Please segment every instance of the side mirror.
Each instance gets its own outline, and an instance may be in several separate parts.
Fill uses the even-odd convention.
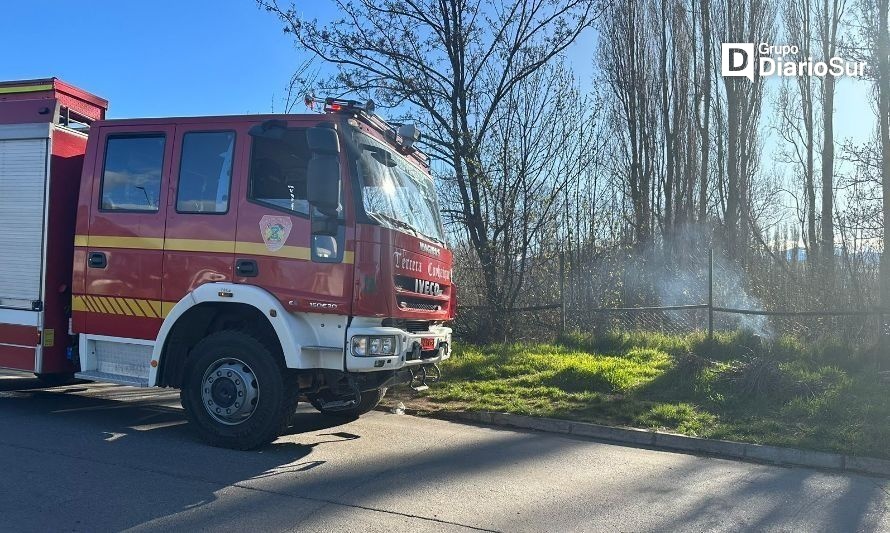
[[[310,228],[313,236],[322,236],[337,237],[339,230],[339,221],[337,216],[314,212],[311,216]]]
[[[310,151],[314,154],[337,155],[340,153],[340,145],[335,129],[324,127],[307,128],[307,143]]]
[[[309,149],[312,154],[307,166],[307,200],[321,215],[320,220],[313,220],[312,227],[313,233],[323,235],[336,235],[337,217],[337,211],[340,206],[341,176],[339,155],[340,151],[339,140],[335,130],[328,128],[308,128],[307,133],[307,141]]]

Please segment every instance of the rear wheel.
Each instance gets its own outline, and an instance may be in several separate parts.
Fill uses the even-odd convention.
[[[375,390],[362,392],[360,400],[358,404],[348,409],[325,409],[325,404],[331,399],[326,393],[327,391],[314,395],[308,397],[310,402],[317,410],[326,415],[350,419],[354,419],[374,409],[383,398],[386,392],[387,388],[379,388]]]
[[[296,406],[297,390],[286,378],[286,370],[268,347],[247,332],[235,330],[224,330],[207,336],[193,348],[185,373],[181,393],[181,401],[190,423],[204,440],[215,446],[244,450],[255,448],[272,441],[285,430],[292,420]]]

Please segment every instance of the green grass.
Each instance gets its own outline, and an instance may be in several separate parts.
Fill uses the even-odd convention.
[[[874,353],[848,351],[837,345],[806,346],[794,339],[780,339],[768,345],[745,333],[719,334],[712,341],[701,335],[680,336],[640,333],[621,333],[601,336],[567,336],[552,344],[522,344],[482,346],[458,345],[452,358],[442,365],[443,380],[419,396],[401,392],[394,398],[427,410],[487,410],[662,430],[698,436],[890,458],[890,385],[881,383],[875,370]]]

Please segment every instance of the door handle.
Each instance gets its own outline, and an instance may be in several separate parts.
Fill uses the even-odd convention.
[[[259,273],[258,265],[255,260],[243,259],[236,260],[235,268],[236,272],[239,277],[256,277]]]
[[[104,252],[90,252],[88,258],[88,266],[91,268],[96,268],[103,269],[107,267],[107,258]]]

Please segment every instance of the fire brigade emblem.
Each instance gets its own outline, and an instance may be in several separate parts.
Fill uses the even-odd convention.
[[[283,216],[264,215],[259,224],[262,237],[265,244],[268,250],[274,252],[280,250],[285,244],[292,228],[292,222],[289,217]]]

